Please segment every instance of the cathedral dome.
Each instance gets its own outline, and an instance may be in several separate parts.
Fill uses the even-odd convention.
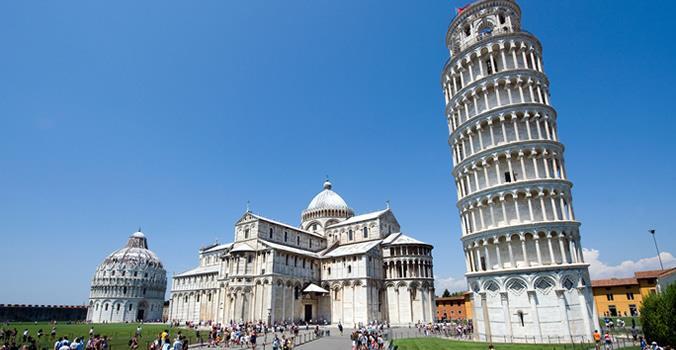
[[[307,230],[316,231],[322,231],[322,228],[331,224],[348,218],[354,216],[354,211],[350,208],[342,197],[332,190],[332,185],[330,181],[326,180],[323,185],[323,190],[316,195],[311,201],[306,209],[302,212],[301,219],[301,227]]]
[[[323,186],[324,189],[313,198],[308,206],[305,210],[328,209],[349,209],[347,204],[342,197],[332,190],[332,183],[326,180]]]

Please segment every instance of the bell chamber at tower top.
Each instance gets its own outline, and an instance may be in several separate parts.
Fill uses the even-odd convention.
[[[494,0],[492,1],[481,1],[477,4],[470,6],[466,6],[465,9],[458,9],[458,14],[452,22],[449,27],[446,38],[447,47],[449,48],[451,57],[455,55],[477,43],[502,34],[520,32],[520,10],[518,6],[515,2],[508,0]]]

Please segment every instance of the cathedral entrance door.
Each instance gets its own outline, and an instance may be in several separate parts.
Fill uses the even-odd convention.
[[[140,309],[137,311],[137,315],[136,320],[144,320],[144,314],[145,310],[144,309]]]
[[[312,319],[312,306],[311,304],[308,304],[304,305],[304,319],[307,323],[308,322]]]

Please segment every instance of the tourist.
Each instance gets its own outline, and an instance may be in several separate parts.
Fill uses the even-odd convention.
[[[612,349],[612,339],[608,331],[606,331],[604,337],[605,349],[608,350]]]
[[[275,335],[273,340],[272,343],[272,349],[275,350],[280,350],[280,339]]]
[[[251,345],[254,350],[256,349],[256,345],[257,335],[255,331],[252,331],[252,332],[249,339]]]
[[[99,346],[97,350],[108,350],[109,348],[109,343],[108,336],[106,336],[104,335],[102,339],[99,342]]]
[[[598,350],[600,349],[601,335],[598,330],[594,330],[593,337],[593,338],[595,342],[595,349]]]
[[[177,337],[174,342],[172,346],[172,350],[183,350],[183,344],[180,337]]]
[[[663,348],[658,345],[657,342],[654,341],[651,343],[650,350],[663,350]]]
[[[132,338],[130,339],[128,344],[130,349],[133,350],[134,350],[138,349],[139,345],[138,340],[136,336],[132,336]]]
[[[62,341],[60,343],[60,347],[56,350],[70,350],[70,343],[67,337],[64,337]]]
[[[338,324],[338,328],[341,336],[343,336],[343,327],[342,323],[339,322]]]

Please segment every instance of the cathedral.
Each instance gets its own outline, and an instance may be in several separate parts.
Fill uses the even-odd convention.
[[[357,215],[333,189],[328,180],[302,213],[300,226],[290,225],[270,219],[247,210],[235,224],[233,242],[205,247],[199,250],[199,266],[173,276],[169,315],[170,320],[180,322],[190,321],[237,322],[246,321],[281,322],[302,321],[349,325],[374,321],[385,321],[397,326],[432,321],[434,317],[434,299],[432,246],[402,233],[398,221],[389,206],[383,210]]]

